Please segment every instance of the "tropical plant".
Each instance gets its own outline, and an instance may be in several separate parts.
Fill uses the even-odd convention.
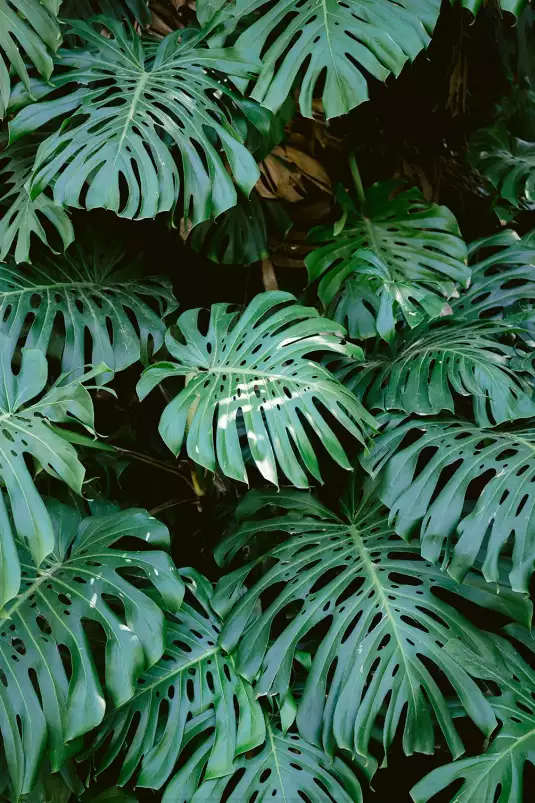
[[[441,4],[436,0],[0,0],[0,799],[9,803],[254,803],[271,800],[313,803],[520,803],[535,792],[535,642],[531,633],[535,540],[535,426],[534,11],[522,0]]]

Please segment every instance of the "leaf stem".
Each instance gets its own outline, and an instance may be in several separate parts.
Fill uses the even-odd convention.
[[[355,185],[357,193],[358,198],[360,203],[364,205],[365,199],[365,194],[360,173],[358,167],[354,153],[351,153],[349,157],[349,163],[350,169]]]

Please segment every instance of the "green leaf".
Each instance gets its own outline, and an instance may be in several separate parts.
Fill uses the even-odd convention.
[[[516,208],[534,208],[535,200],[535,143],[515,137],[504,123],[498,123],[475,133],[471,139],[469,157],[471,164],[483,175],[498,192],[500,196],[508,201]]]
[[[466,586],[460,586],[419,556],[418,549],[393,536],[384,507],[372,498],[359,499],[352,486],[338,513],[328,509],[306,493],[288,490],[275,494],[252,490],[238,508],[239,528],[217,549],[216,558],[226,563],[240,549],[256,552],[255,539],[279,532],[290,536],[245,566],[220,579],[213,604],[225,619],[220,643],[229,651],[236,650],[237,669],[247,678],[256,679],[256,694],[287,694],[295,651],[308,640],[311,630],[322,632],[312,643],[313,658],[298,709],[297,722],[301,735],[332,754],[337,746],[372,760],[369,749],[371,736],[382,739],[385,758],[398,730],[402,728],[404,753],[432,753],[436,744],[434,726],[439,725],[449,748],[455,757],[464,750],[436,675],[446,678],[462,707],[488,737],[496,723],[483,697],[460,663],[447,658],[442,646],[453,637],[476,643],[480,634],[456,609],[435,592],[445,590],[492,610],[529,622],[530,604],[503,588],[505,597],[498,596],[473,573]],[[250,616],[259,604],[264,613],[252,621]],[[250,577],[253,584],[249,590],[243,587]],[[406,709],[406,718],[400,721],[400,712]],[[285,515],[272,515],[280,509]]]
[[[490,635],[483,651],[475,651],[456,645],[447,645],[447,650],[463,662],[472,676],[494,682],[498,686],[500,694],[488,698],[501,727],[484,753],[437,768],[421,780],[410,792],[415,803],[425,803],[455,782],[462,781],[461,786],[457,783],[450,803],[479,803],[498,800],[502,803],[516,803],[525,799],[523,778],[527,761],[535,765],[535,673],[512,646],[502,638]],[[526,632],[521,641],[533,652],[535,648],[531,638]]]
[[[31,791],[45,750],[54,773],[78,745],[65,745],[100,724],[106,707],[104,693],[94,660],[104,636],[104,687],[112,706],[122,705],[134,694],[136,681],[145,668],[157,662],[165,650],[165,619],[160,607],[132,582],[139,574],[156,587],[166,608],[176,612],[182,602],[183,584],[169,556],[160,550],[127,551],[114,545],[123,538],[138,539],[153,547],[169,547],[168,529],[144,511],[129,510],[102,517],[90,517],[82,520],[78,511],[51,499],[47,511],[54,524],[54,549],[38,569],[23,548],[19,550],[23,575],[21,593],[0,611],[3,628],[0,633],[0,728],[12,785],[17,795]],[[90,622],[97,626],[91,639]]]
[[[239,204],[224,212],[216,221],[206,221],[198,225],[192,230],[187,244],[196,251],[203,253],[211,260],[221,264],[250,265],[269,256],[268,237],[268,226],[272,220],[279,234],[285,235],[291,226],[291,222],[282,205],[275,201],[262,201],[254,191],[249,199],[240,197]]]
[[[246,483],[248,479],[238,428],[243,423],[253,461],[264,478],[278,485],[277,463],[285,478],[298,487],[308,487],[307,472],[321,482],[319,464],[309,435],[314,430],[331,456],[340,465],[350,471],[351,465],[337,436],[327,421],[326,412],[360,442],[364,442],[365,428],[374,426],[374,419],[328,370],[310,358],[310,353],[325,352],[362,356],[361,349],[345,344],[342,327],[318,315],[314,309],[297,305],[292,294],[276,291],[257,295],[241,315],[225,303],[212,306],[207,330],[200,331],[200,309],[190,310],[180,316],[178,326],[184,342],[179,342],[169,329],[165,343],[175,362],[161,362],[147,369],[138,384],[138,395],[142,399],[163,380],[169,377],[186,377],[186,385],[167,406],[160,421],[160,434],[173,453],[178,456],[185,438],[189,458],[213,472],[218,467],[227,476]]]
[[[72,23],[73,30],[93,52],[78,50],[62,53],[61,65],[72,69],[61,77],[61,83],[68,86],[71,92],[25,107],[10,124],[10,138],[12,142],[58,117],[64,118],[63,126],[40,145],[30,186],[31,198],[37,198],[52,182],[55,202],[62,206],[109,209],[126,218],[152,218],[160,212],[174,210],[180,197],[185,216],[195,224],[221,213],[236,203],[237,193],[232,179],[247,196],[260,175],[255,160],[244,145],[247,123],[269,128],[268,114],[231,88],[231,79],[250,76],[256,68],[254,62],[231,49],[219,50],[203,47],[202,34],[181,38],[181,30],[166,37],[155,50],[145,45],[131,29],[110,18],[97,18],[95,24],[105,25],[113,37],[109,39],[84,22]]]
[[[351,770],[339,758],[329,759],[319,750],[295,734],[284,734],[277,728],[266,722],[267,737],[264,749],[251,756],[244,756],[236,762],[234,775],[206,781],[195,792],[197,779],[194,771],[196,755],[175,776],[167,787],[161,803],[200,803],[204,801],[212,803],[252,803],[256,800],[270,800],[274,798],[289,801],[309,800],[342,803],[362,803],[362,793],[357,779]],[[209,743],[199,748],[198,753],[211,749]]]
[[[30,197],[27,184],[31,176],[39,143],[43,141],[43,137],[35,135],[11,146],[0,155],[0,178],[7,187],[0,197],[0,205],[2,212],[0,219],[0,261],[4,261],[14,246],[14,258],[17,263],[29,262],[33,235],[53,250],[49,238],[48,229],[55,229],[65,250],[74,239],[74,231],[67,212],[53,201],[49,192],[44,192],[34,199]]]
[[[528,235],[520,239],[514,231],[506,230],[496,235],[479,240],[470,245],[469,249],[472,265],[472,278],[469,288],[450,302],[454,315],[469,320],[474,320],[486,318],[508,319],[523,312],[527,313],[526,322],[531,314],[535,323],[535,313],[531,311],[535,304],[535,249]]]
[[[123,762],[118,783],[124,785],[136,774],[136,786],[158,789],[168,780],[183,752],[188,734],[187,725],[197,717],[202,724],[195,735],[205,740],[215,728],[211,751],[206,756],[205,779],[218,778],[232,773],[236,756],[262,745],[265,737],[264,716],[249,684],[237,674],[233,659],[225,653],[218,644],[221,622],[211,607],[212,585],[194,570],[188,570],[181,574],[186,583],[186,598],[178,613],[168,616],[165,655],[137,680],[137,688],[131,700],[105,720],[91,749],[92,753],[104,744],[105,750],[97,769],[101,772],[116,760]]]
[[[535,431],[528,426],[505,431],[480,428],[465,422],[409,421],[377,437],[372,453],[362,459],[364,467],[377,479],[379,496],[390,509],[390,520],[397,533],[408,539],[417,535],[421,538],[422,556],[435,563],[442,555],[452,577],[460,581],[471,567],[481,562],[483,575],[490,583],[499,580],[499,555],[512,545],[510,583],[515,591],[526,592],[535,562],[535,492],[532,480],[535,476]]]
[[[236,21],[247,15],[253,15],[236,42],[237,48],[262,58],[263,66],[251,96],[273,111],[277,111],[291,92],[294,82],[299,78],[299,102],[301,114],[312,118],[312,102],[316,87],[322,77],[322,99],[326,117],[331,118],[345,114],[368,98],[367,75],[384,82],[390,74],[398,76],[407,60],[412,61],[429,43],[439,12],[439,3],[434,0],[404,0],[400,4],[388,0],[349,0],[342,4],[335,0],[279,0],[274,4],[261,0],[235,0],[226,11],[227,17]]]
[[[10,75],[11,70],[17,74],[29,90],[30,82],[25,59],[29,59],[33,65],[45,79],[49,78],[53,69],[52,53],[57,49],[61,41],[60,27],[56,18],[59,4],[56,0],[0,0],[0,118],[4,116],[8,104],[11,86]]]
[[[339,196],[344,210],[341,226],[323,226],[313,229],[309,238],[312,243],[321,245],[305,259],[311,283],[319,279],[318,294],[335,319],[348,325],[350,337],[379,336],[392,341],[396,321],[403,317],[412,328],[426,319],[435,318],[448,312],[447,300],[456,294],[456,283],[468,285],[470,270],[466,264],[466,249],[453,214],[445,207],[427,203],[417,189],[409,189],[392,196],[399,182],[384,182],[371,186],[359,211],[346,196]],[[362,294],[362,285],[367,285],[369,295],[374,294],[377,300],[362,304],[350,312],[348,294]]]
[[[360,398],[367,409],[395,410],[422,415],[431,415],[447,410],[453,413],[460,397],[470,397],[474,415],[478,426],[491,427],[508,421],[535,416],[533,378],[518,371],[519,351],[514,347],[501,343],[499,339],[512,330],[508,326],[486,322],[466,324],[446,323],[433,329],[424,324],[396,341],[394,354],[378,355],[356,366],[348,361],[334,374],[353,392]]]
[[[10,503],[11,522],[3,497],[0,493],[0,606],[19,590],[20,574],[14,535],[27,547],[37,565],[53,550],[54,542],[52,522],[26,462],[26,457],[33,457],[39,467],[52,476],[61,480],[77,493],[81,494],[84,471],[74,447],[63,438],[59,427],[52,428],[51,424],[78,423],[93,432],[93,407],[89,393],[80,382],[66,383],[63,376],[44,394],[47,377],[47,361],[43,353],[36,349],[23,349],[20,369],[16,375],[10,364],[11,350],[8,338],[0,332],[0,373],[2,380],[0,387],[0,476]],[[86,381],[99,372],[106,370],[105,365],[81,378]]]
[[[5,342],[11,354],[21,341],[28,347],[36,348],[47,354],[59,357],[62,371],[77,374],[83,372],[84,365],[105,363],[111,372],[121,371],[139,360],[146,364],[152,352],[161,349],[166,328],[163,318],[177,308],[170,280],[164,277],[141,278],[136,260],[125,258],[120,245],[107,242],[93,232],[91,237],[86,237],[86,245],[75,244],[60,258],[40,257],[33,266],[0,265],[0,331],[5,332]],[[97,378],[99,383],[111,377],[110,371]],[[60,322],[65,333],[58,334]]]

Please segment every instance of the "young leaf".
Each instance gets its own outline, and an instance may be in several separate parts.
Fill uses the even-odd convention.
[[[501,599],[474,574],[467,585],[461,587],[419,556],[418,549],[394,537],[383,505],[369,498],[357,499],[352,488],[339,513],[328,509],[306,493],[288,490],[276,494],[251,491],[238,508],[241,525],[219,548],[216,556],[226,561],[244,547],[255,554],[255,537],[280,532],[290,536],[244,567],[220,579],[213,604],[225,619],[220,644],[236,654],[237,669],[247,678],[256,678],[256,694],[287,694],[295,652],[305,644],[312,652],[312,663],[298,707],[297,722],[301,734],[331,754],[337,746],[370,759],[370,739],[381,732],[385,757],[399,728],[403,730],[403,748],[408,755],[417,752],[432,753],[436,745],[435,724],[439,725],[449,748],[455,757],[463,752],[463,744],[455,728],[446,699],[436,678],[438,674],[446,678],[464,710],[488,737],[496,722],[481,692],[469,678],[461,662],[451,660],[442,648],[453,637],[472,643],[480,638],[477,630],[453,606],[443,601],[440,592],[446,590],[491,609],[528,621],[530,606],[508,592]],[[310,643],[307,639],[314,628],[323,634]],[[264,613],[251,621],[251,617],[259,603]],[[406,709],[406,717],[401,725],[399,713]],[[250,577],[252,584],[249,590],[244,587]],[[285,515],[271,515],[280,509]]]
[[[121,371],[140,359],[146,364],[151,353],[163,345],[165,329],[164,317],[177,308],[169,279],[165,277],[140,278],[136,260],[126,260],[120,246],[108,243],[101,238],[93,238],[89,246],[75,245],[59,258],[40,257],[33,267],[26,266],[0,265],[0,331],[4,332],[7,346],[12,354],[21,339],[28,347],[37,348],[45,353],[59,353],[62,371],[76,374],[82,372],[85,364],[105,363],[111,372]],[[65,330],[63,335],[58,335],[59,321]],[[98,381],[109,379],[111,373],[107,372]],[[87,353],[87,336],[92,349]],[[131,321],[130,315],[135,319],[136,328]]]
[[[396,321],[402,316],[411,328],[426,319],[438,317],[448,311],[447,300],[456,293],[456,283],[468,284],[470,271],[466,264],[466,249],[453,214],[445,207],[427,203],[417,189],[405,190],[392,198],[397,182],[384,182],[372,186],[363,198],[360,211],[346,195],[341,197],[344,210],[343,227],[322,226],[312,230],[309,240],[319,246],[306,259],[310,283],[320,279],[318,293],[324,305],[331,308],[336,320],[352,323],[353,315],[357,318],[356,325],[348,331],[351,337],[362,337],[367,331],[392,341]],[[346,280],[367,285],[378,300],[364,309],[347,314],[347,300],[338,301],[347,292],[359,292],[359,288],[344,290]],[[376,320],[374,329],[370,316]]]
[[[160,548],[169,546],[169,535],[166,527],[143,511],[131,510],[82,520],[78,511],[50,499],[46,511],[54,526],[54,550],[38,569],[23,547],[19,551],[23,575],[21,593],[0,611],[0,694],[1,706],[0,729],[12,786],[17,795],[29,792],[33,786],[45,749],[53,772],[58,770],[75,747],[64,744],[92,730],[102,719],[107,704],[94,661],[103,635],[105,642],[104,685],[112,706],[122,705],[134,694],[136,681],[146,667],[158,662],[165,648],[165,618],[158,605],[134,584],[135,572],[140,573],[156,587],[167,609],[178,611],[183,597],[183,584],[169,556],[160,550],[127,551],[113,546],[123,537],[139,539],[145,544]],[[94,643],[88,636],[88,623],[97,623],[98,641]]]
[[[346,386],[360,398],[368,409],[395,410],[422,415],[432,415],[445,410],[455,412],[455,399],[461,396],[470,398],[477,424],[483,427],[490,427],[509,421],[535,416],[533,377],[516,370],[519,354],[514,347],[501,343],[498,338],[513,330],[507,326],[485,322],[464,325],[452,322],[433,329],[422,325],[397,341],[395,354],[378,355],[357,366],[348,362],[334,373]]]
[[[483,651],[477,652],[455,644],[446,646],[447,651],[463,662],[472,676],[493,681],[499,689],[499,694],[491,697],[489,701],[500,723],[499,730],[484,753],[440,767],[423,778],[410,792],[415,803],[426,803],[455,782],[462,781],[460,788],[457,783],[450,803],[481,803],[485,801],[498,801],[502,803],[517,803],[524,799],[524,775],[526,762],[535,763],[535,673],[510,644],[500,637],[490,635]],[[533,653],[535,644],[527,632],[521,640]]]
[[[308,487],[307,472],[321,482],[319,465],[309,434],[315,430],[334,461],[350,471],[351,465],[337,436],[327,421],[326,411],[358,441],[363,442],[365,428],[374,426],[374,420],[354,397],[322,366],[309,357],[314,352],[335,352],[359,357],[363,352],[342,340],[344,333],[338,325],[320,316],[314,309],[297,305],[292,294],[274,291],[257,295],[241,315],[224,303],[212,306],[207,332],[201,332],[198,309],[187,311],[179,317],[178,326],[184,342],[179,342],[169,329],[165,343],[175,362],[156,363],[144,372],[138,384],[138,395],[142,399],[166,377],[186,377],[186,385],[167,406],[160,421],[159,433],[175,455],[179,455],[185,436],[188,456],[212,472],[218,467],[227,476],[246,483],[248,478],[238,431],[239,422],[243,421],[252,458],[261,474],[269,481],[278,484],[277,464],[290,482],[299,487]]]
[[[460,581],[476,562],[482,561],[482,572],[489,583],[497,581],[500,554],[511,544],[512,553],[509,577],[513,590],[528,592],[529,579],[535,568],[535,445],[535,430],[528,426],[504,431],[480,428],[460,421],[432,421],[426,422],[408,421],[380,435],[370,455],[362,459],[363,466],[377,479],[378,494],[390,510],[389,519],[397,533],[408,539],[417,535],[421,538],[422,556],[436,563],[442,555],[452,577]]]
[[[253,803],[253,801],[278,799],[286,801],[308,800],[329,803],[362,803],[362,794],[359,782],[353,773],[341,759],[329,759],[319,750],[295,734],[284,734],[277,728],[266,722],[267,737],[264,748],[254,755],[242,757],[235,763],[235,774],[217,779],[207,780],[197,789],[199,756],[211,749],[210,741],[200,747],[195,755],[170,781],[161,803],[201,803],[205,801],[236,803]]]
[[[228,79],[252,75],[256,65],[232,49],[218,50],[203,47],[202,34],[180,40],[181,31],[168,35],[153,53],[131,29],[110,18],[96,18],[111,33],[111,39],[97,32],[94,26],[77,20],[72,29],[92,51],[75,50],[62,53],[61,65],[72,69],[60,79],[71,91],[24,108],[10,124],[10,141],[32,132],[54,118],[65,117],[63,125],[40,145],[30,185],[31,198],[36,199],[52,182],[55,202],[62,206],[109,209],[127,218],[152,218],[160,212],[173,210],[181,196],[185,216],[194,225],[235,205],[237,196],[233,178],[247,196],[260,175],[256,163],[244,144],[243,130],[246,118],[263,127],[268,124],[267,115],[232,90]],[[175,148],[180,160],[180,171],[174,159]]]
[[[91,748],[92,754],[103,744],[106,749],[98,766],[100,773],[118,758],[123,762],[118,784],[126,784],[136,772],[136,786],[159,789],[170,777],[187,743],[188,725],[193,719],[201,725],[196,731],[197,738],[208,737],[211,731],[215,733],[210,752],[206,757],[205,778],[218,778],[232,773],[236,757],[261,745],[265,737],[264,715],[254,697],[252,687],[237,674],[233,659],[225,653],[218,644],[221,622],[211,607],[212,585],[192,569],[181,573],[186,585],[186,598],[178,613],[168,616],[165,655],[138,679],[136,692],[129,702],[105,719],[97,737]]]

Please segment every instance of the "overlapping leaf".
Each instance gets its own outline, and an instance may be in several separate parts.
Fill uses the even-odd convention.
[[[161,659],[138,679],[134,696],[128,703],[106,719],[92,748],[92,753],[104,744],[104,754],[99,764],[99,770],[105,770],[118,756],[123,764],[118,780],[121,785],[127,783],[136,772],[136,786],[159,789],[170,777],[188,741],[192,721],[196,723],[196,739],[210,740],[211,749],[204,757],[203,777],[208,780],[232,774],[237,756],[262,745],[265,737],[264,715],[253,695],[253,688],[237,674],[232,658],[224,653],[218,643],[221,623],[211,607],[212,585],[192,569],[182,574],[187,590],[186,598],[179,612],[168,617],[165,652]]]
[[[343,366],[336,374],[346,386],[360,398],[368,409],[392,410],[423,415],[435,414],[445,410],[452,412],[461,397],[470,398],[476,423],[483,427],[491,427],[505,422],[535,416],[533,377],[516,369],[520,356],[516,348],[499,341],[510,329],[500,324],[476,323],[465,325],[452,323],[432,329],[424,325],[414,330],[403,339],[398,337],[394,354],[377,355],[358,366],[350,363]]]
[[[141,278],[135,261],[126,259],[120,245],[107,243],[95,236],[91,244],[73,246],[60,258],[40,257],[33,266],[0,265],[0,331],[4,333],[6,346],[12,354],[22,338],[25,345],[59,357],[63,372],[81,372],[85,364],[105,363],[112,372],[123,370],[138,360],[146,363],[151,353],[162,347],[166,326],[163,318],[177,308],[169,280],[164,277]],[[86,343],[89,335],[91,346],[89,351]],[[64,334],[58,334],[60,321]],[[100,376],[101,381],[111,374]]]
[[[189,310],[179,317],[178,326],[184,343],[175,338],[170,330],[166,337],[166,345],[175,362],[160,362],[145,371],[138,385],[140,399],[167,377],[186,377],[186,385],[167,406],[160,421],[159,432],[173,453],[178,455],[185,439],[188,455],[197,463],[212,471],[219,467],[224,474],[234,479],[247,482],[247,475],[239,433],[239,422],[243,422],[252,459],[262,475],[271,482],[278,484],[277,465],[293,485],[308,487],[307,472],[321,482],[319,464],[310,436],[314,430],[332,458],[346,469],[352,468],[340,441],[329,423],[326,412],[355,438],[363,443],[365,429],[374,426],[374,421],[354,396],[323,367],[308,356],[316,352],[340,353],[359,357],[363,352],[342,340],[344,332],[337,324],[319,316],[314,309],[297,305],[292,294],[274,291],[256,296],[241,315],[226,304],[217,304],[212,307],[207,330],[200,329],[200,310]]]
[[[29,262],[33,235],[51,248],[48,228],[56,229],[58,244],[62,243],[64,250],[74,240],[74,231],[67,212],[53,201],[49,191],[43,192],[36,199],[31,198],[27,187],[33,168],[38,145],[43,140],[43,136],[35,135],[13,145],[0,155],[0,178],[6,186],[0,198],[0,262],[4,261],[13,248],[15,263]]]
[[[319,246],[306,259],[310,282],[320,279],[318,288],[319,296],[335,318],[349,326],[349,334],[355,338],[378,334],[389,341],[393,338],[396,321],[402,316],[412,328],[427,318],[434,318],[448,312],[447,300],[456,293],[456,283],[467,285],[471,273],[466,264],[466,248],[453,215],[446,207],[428,204],[417,189],[406,190],[392,197],[397,185],[393,182],[384,182],[370,187],[361,209],[357,209],[346,195],[339,195],[344,211],[342,222],[335,227],[322,226],[312,230],[310,240]],[[365,294],[361,305],[350,310],[346,293],[361,294],[360,284],[366,284],[378,301],[368,300]]]
[[[219,581],[213,604],[225,619],[221,642],[226,649],[235,650],[238,669],[247,678],[257,678],[256,693],[286,696],[296,649],[310,649],[313,659],[296,716],[301,735],[332,753],[337,746],[370,758],[369,743],[375,729],[381,730],[385,755],[401,727],[405,752],[432,753],[435,746],[434,725],[438,723],[452,753],[457,756],[464,750],[436,675],[447,678],[460,703],[487,736],[496,724],[483,696],[459,663],[450,659],[442,648],[451,637],[477,642],[479,633],[458,611],[434,592],[446,589],[486,607],[526,620],[529,605],[504,589],[505,597],[499,597],[473,574],[468,585],[461,587],[419,556],[418,549],[396,538],[387,522],[387,510],[374,499],[348,497],[340,513],[329,510],[308,494],[289,490],[276,494],[252,491],[238,509],[239,527],[216,552],[225,563],[244,547],[258,555],[254,537],[266,539],[269,533],[285,532],[291,536]],[[322,626],[319,644],[308,641],[310,632]],[[263,614],[250,621],[260,602]],[[406,719],[401,726],[400,713],[406,709]],[[279,508],[285,515],[271,515]],[[259,577],[255,567],[263,567]]]
[[[433,0],[405,0],[398,4],[385,0],[349,0],[342,4],[334,0],[279,0],[274,4],[261,0],[235,0],[225,11],[227,18],[235,23],[245,17],[245,28],[237,40],[237,47],[262,58],[263,66],[251,95],[273,111],[279,109],[289,95],[295,80],[299,79],[299,102],[301,114],[312,118],[312,101],[321,77],[325,79],[321,86],[323,104],[327,118],[343,115],[368,98],[367,75],[383,81],[391,74],[398,75],[407,61],[412,61],[429,43],[439,12],[439,4]],[[209,2],[201,2],[202,20],[211,20],[221,1]]]
[[[201,34],[178,41],[181,33],[174,32],[156,48],[145,49],[141,39],[131,30],[110,18],[101,18],[112,38],[97,32],[95,26],[79,21],[72,28],[92,51],[75,50],[62,53],[61,65],[71,70],[61,75],[60,83],[71,91],[25,107],[10,125],[11,142],[38,129],[53,118],[64,117],[64,125],[44,141],[39,149],[29,191],[34,200],[52,183],[55,203],[63,206],[110,209],[127,218],[152,218],[159,212],[174,210],[180,196],[185,216],[195,224],[225,211],[236,203],[234,180],[247,195],[260,175],[254,159],[244,144],[248,119],[261,128],[269,127],[269,114],[232,89],[228,79],[252,75],[256,64],[232,49],[219,50],[203,47]]]
[[[390,509],[390,520],[396,531],[405,538],[420,536],[422,555],[435,563],[443,554],[450,574],[460,581],[473,565],[480,562],[487,581],[497,581],[500,555],[512,549],[509,579],[514,590],[526,592],[535,563],[535,430],[528,425],[507,431],[480,428],[465,422],[409,421],[382,434],[376,441],[372,453],[363,459],[364,466],[377,478],[379,496]]]
[[[29,89],[29,77],[26,60],[28,59],[45,79],[49,78],[53,69],[53,53],[62,41],[57,16],[61,0],[0,0],[0,118],[4,116],[8,103],[11,86],[10,73],[12,69]]]
[[[165,618],[159,606],[132,582],[139,573],[154,585],[166,608],[175,611],[180,607],[183,594],[183,584],[169,556],[161,550],[131,551],[115,546],[121,538],[139,539],[146,545],[166,548],[170,542],[167,528],[143,511],[131,510],[82,520],[78,511],[52,500],[48,503],[47,514],[54,523],[54,545],[51,553],[38,568],[24,549],[19,550],[23,576],[20,594],[0,611],[0,730],[15,798],[30,791],[36,779],[40,764],[46,752],[53,772],[59,769],[76,745],[65,745],[100,724],[106,707],[104,692],[95,663],[95,648],[88,632],[88,623],[95,623],[105,642],[104,689],[114,707],[123,704],[134,694],[136,681],[146,667],[158,662],[165,649]]]
[[[527,787],[524,780],[525,766],[528,762],[535,766],[535,672],[509,643],[497,636],[491,636],[483,651],[479,652],[448,644],[446,650],[463,663],[472,676],[495,682],[500,692],[488,699],[501,725],[485,753],[452,763],[434,770],[420,781],[410,792],[415,803],[425,803],[451,786],[451,803],[481,803],[485,801],[497,801],[501,803],[515,803],[526,799]],[[534,653],[534,642],[525,630],[524,634],[515,629],[511,633],[520,636],[524,644]]]
[[[38,566],[55,545],[52,523],[26,460],[33,458],[38,466],[49,474],[63,481],[76,493],[81,493],[84,469],[77,456],[75,448],[62,437],[61,428],[50,424],[81,423],[86,429],[93,430],[93,407],[89,393],[80,382],[66,382],[64,377],[44,393],[47,380],[47,359],[39,349],[23,349],[20,367],[16,375],[11,365],[11,349],[8,337],[0,332],[0,469],[0,477],[9,501],[10,517],[2,493],[0,496],[0,606],[18,592],[20,579],[14,536],[18,537],[31,553]],[[84,377],[88,379],[103,371],[106,367],[100,367]]]
[[[211,749],[210,742],[201,746],[184,768],[180,770],[167,787],[161,803],[222,803],[253,803],[257,800],[283,800],[287,801],[310,800],[319,803],[362,803],[362,794],[359,782],[351,770],[339,759],[330,759],[318,749],[293,733],[285,734],[271,724],[266,723],[267,736],[264,748],[252,755],[246,755],[237,760],[234,775],[206,781],[197,789],[198,776],[196,772],[199,756]]]

